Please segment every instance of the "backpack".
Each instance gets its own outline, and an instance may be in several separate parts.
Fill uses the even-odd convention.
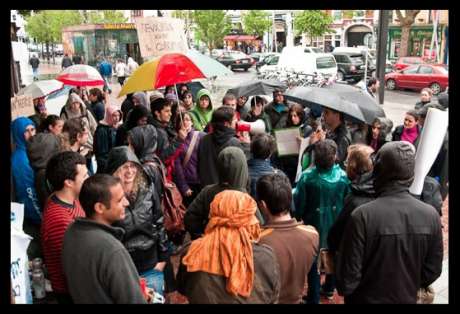
[[[155,167],[161,175],[161,179],[163,192],[161,199],[161,207],[163,211],[164,219],[164,226],[169,238],[174,244],[178,245],[182,244],[185,237],[184,217],[186,208],[183,204],[181,194],[176,185],[171,181],[167,179],[164,167],[158,161],[156,162],[150,161],[146,163]]]

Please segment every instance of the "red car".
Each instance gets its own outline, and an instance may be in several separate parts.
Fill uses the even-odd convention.
[[[429,86],[435,95],[446,89],[448,85],[448,70],[444,67],[436,65],[424,64],[420,65],[415,65],[407,68],[401,71],[393,72],[385,75],[385,84],[388,90],[392,90],[399,88],[403,88],[419,90]]]
[[[396,63],[395,62],[394,69],[397,70],[395,71],[404,69],[412,65],[421,64],[425,63],[425,61],[420,57],[400,57]]]

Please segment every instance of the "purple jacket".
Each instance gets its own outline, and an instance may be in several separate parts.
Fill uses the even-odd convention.
[[[184,168],[182,165],[184,160],[191,142],[195,130],[193,128],[187,136],[184,143],[182,145],[182,151],[178,158],[175,161],[175,171],[174,180],[182,195],[189,189],[189,184],[199,184],[200,182],[198,171],[198,149],[201,139],[207,133],[199,132],[198,138],[194,147],[190,158],[188,162]]]

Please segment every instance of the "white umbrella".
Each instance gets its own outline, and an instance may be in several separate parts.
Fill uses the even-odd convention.
[[[18,95],[26,95],[30,96],[35,99],[35,98],[39,98],[44,97],[58,90],[62,89],[64,84],[61,82],[54,79],[50,80],[48,80],[38,81],[33,83],[22,89],[18,92]]]
[[[68,85],[77,86],[97,86],[104,85],[104,81],[102,77],[99,72],[95,68],[88,65],[82,64],[77,64],[68,67],[59,74],[56,79]]]

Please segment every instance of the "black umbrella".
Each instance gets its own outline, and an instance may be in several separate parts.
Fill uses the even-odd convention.
[[[323,88],[345,99],[358,105],[362,112],[365,119],[366,124],[372,125],[373,121],[378,117],[386,117],[385,113],[382,107],[376,103],[376,99],[369,95],[367,91],[345,84],[335,83],[337,84],[333,84],[325,86]]]
[[[237,97],[243,96],[266,95],[272,94],[275,89],[279,89],[283,91],[287,89],[287,86],[283,83],[277,80],[252,80],[243,83],[236,87],[228,90],[227,93],[233,94]]]
[[[365,122],[365,119],[361,109],[357,104],[351,102],[327,89],[319,87],[313,87],[308,86],[304,87],[295,87],[289,90],[284,94],[287,100],[293,101],[308,107],[316,111],[321,110],[318,106],[329,108],[341,112],[349,119],[355,121]]]

